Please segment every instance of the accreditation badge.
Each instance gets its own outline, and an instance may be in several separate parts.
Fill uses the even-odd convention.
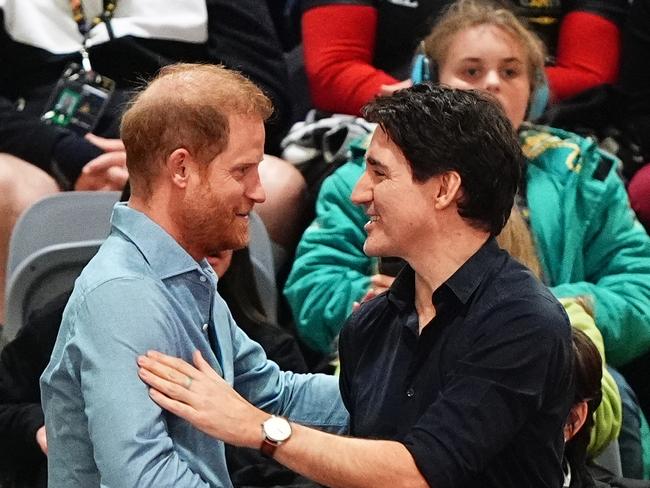
[[[57,83],[52,93],[41,118],[46,123],[56,125],[67,128],[81,135],[92,132],[104,112],[115,89],[115,82],[109,78],[90,70],[86,70],[80,65],[76,63],[70,63],[66,68]]]

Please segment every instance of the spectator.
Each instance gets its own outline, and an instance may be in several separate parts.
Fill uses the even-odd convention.
[[[302,28],[306,70],[314,106],[325,111],[358,114],[362,106],[374,97],[408,85],[410,62],[419,42],[428,34],[441,11],[451,2],[447,0],[394,1],[386,0],[303,0]],[[512,9],[529,20],[531,26],[543,37],[552,56],[546,72],[553,97],[562,99],[573,96],[591,87],[616,81],[620,54],[620,31],[627,8],[626,0],[603,2],[595,0],[566,0],[555,2],[532,2],[522,0],[513,2]]]
[[[573,328],[572,333],[574,356],[574,376],[575,386],[574,403],[569,414],[565,427],[565,433],[564,488],[603,488],[607,487],[626,488],[646,488],[650,487],[650,482],[645,481],[621,478],[594,463],[588,455],[587,449],[594,424],[594,415],[601,401],[603,393],[601,386],[602,362],[602,352],[593,341],[594,335],[588,335],[579,329]]]
[[[650,163],[650,106],[650,67],[647,61],[647,55],[650,51],[650,0],[634,0],[624,31],[620,87],[626,97],[624,107],[625,128],[631,133],[634,141],[640,148],[640,161],[636,162],[645,166],[633,168],[639,172],[635,175],[627,175],[632,178],[628,188],[631,204],[646,229],[650,232]]]
[[[514,127],[519,128],[520,139],[527,162],[524,181],[517,200],[530,227],[542,266],[544,279],[558,297],[591,296],[594,301],[596,322],[603,335],[609,361],[614,366],[622,365],[650,351],[650,240],[631,210],[623,184],[616,172],[617,161],[600,151],[592,141],[558,129],[522,125],[531,92],[536,86],[536,72],[542,68],[543,55],[535,38],[506,10],[483,8],[473,2],[462,2],[451,9],[436,27],[426,43],[429,55],[438,66],[441,82],[462,89],[477,88],[494,94],[504,107]],[[299,333],[308,343],[322,351],[328,351],[354,301],[360,300],[371,286],[371,275],[377,272],[377,263],[362,253],[364,213],[349,202],[350,191],[363,170],[363,147],[353,147],[354,160],[341,168],[324,183],[317,205],[317,218],[303,236],[284,292],[292,308]]]

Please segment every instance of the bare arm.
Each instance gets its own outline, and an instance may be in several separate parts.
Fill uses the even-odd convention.
[[[261,444],[261,424],[270,416],[253,406],[239,395],[206,363],[197,351],[194,356],[195,367],[181,360],[150,351],[146,357],[139,357],[140,377],[151,386],[150,395],[160,406],[187,420],[200,430],[229,444],[257,449]],[[275,459],[286,466],[320,483],[333,487],[428,487],[427,483],[418,469],[413,458],[405,446],[398,442],[349,438],[329,434],[293,423],[293,436],[275,451]]]

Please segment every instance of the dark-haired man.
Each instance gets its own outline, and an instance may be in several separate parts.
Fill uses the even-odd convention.
[[[364,205],[369,216],[364,252],[373,255],[402,257],[408,264],[387,292],[361,306],[344,327],[340,340],[342,396],[350,413],[352,438],[338,437],[293,424],[279,435],[267,432],[261,444],[283,464],[326,485],[365,487],[405,486],[558,487],[562,485],[563,426],[572,400],[572,364],[570,326],[562,307],[533,275],[498,247],[494,239],[507,221],[521,173],[522,154],[507,118],[494,101],[478,93],[427,85],[420,85],[371,102],[363,116],[379,125],[367,151],[367,166],[351,197],[356,204]],[[259,426],[270,416],[242,401],[198,356],[194,358],[198,369],[177,359],[153,353],[140,360],[142,378],[159,391],[152,395],[159,404],[226,442],[251,447],[260,446]],[[178,387],[185,376],[195,378],[191,392]]]

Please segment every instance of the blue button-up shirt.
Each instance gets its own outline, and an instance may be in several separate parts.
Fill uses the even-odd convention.
[[[340,431],[347,425],[347,413],[341,402],[336,378],[319,375],[300,375],[280,371],[276,364],[267,360],[262,349],[237,327],[225,303],[216,291],[217,279],[207,261],[196,262],[172,237],[145,215],[123,204],[117,204],[113,212],[111,234],[78,279],[66,310],[50,362],[41,379],[42,400],[45,413],[48,449],[49,487],[179,487],[232,487],[227,471],[223,443],[202,433],[183,420],[161,409],[149,398],[147,386],[137,376],[136,357],[152,349],[191,361],[193,351],[198,349],[215,370],[245,398],[266,411],[286,416],[297,422]]]

